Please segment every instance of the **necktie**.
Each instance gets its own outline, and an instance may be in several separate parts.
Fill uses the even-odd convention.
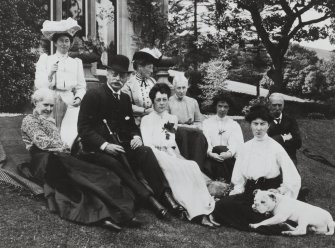
[[[113,93],[113,97],[114,96],[116,100],[119,100],[119,94],[115,93]]]
[[[145,81],[147,80],[143,79],[141,82],[141,87],[144,87],[142,86],[146,87],[147,85]]]

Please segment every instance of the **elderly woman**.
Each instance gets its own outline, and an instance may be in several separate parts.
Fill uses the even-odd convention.
[[[187,212],[187,218],[190,220],[196,217],[203,225],[212,226],[217,223],[211,222],[210,215],[214,208],[215,204],[214,200],[209,193],[203,176],[196,162],[189,160],[185,160],[180,154],[175,141],[175,134],[178,121],[176,116],[171,115],[167,112],[168,106],[168,100],[171,94],[169,86],[163,83],[157,83],[151,90],[149,94],[153,104],[154,111],[142,118],[141,127],[142,137],[145,145],[151,147],[168,182],[171,188],[173,195],[177,202],[185,208]]]
[[[186,96],[187,91],[189,86],[188,83],[188,79],[183,75],[177,74],[173,79],[173,83],[175,95],[171,96],[169,100],[169,110],[172,115],[176,115],[180,124],[193,125],[201,127],[202,116],[200,112],[199,106],[197,101],[193,98]]]
[[[102,167],[79,160],[70,155],[70,148],[62,142],[59,132],[52,117],[52,112],[55,100],[54,92],[48,89],[39,89],[33,94],[32,99],[34,107],[33,114],[28,115],[23,119],[22,126],[22,138],[32,158],[27,177],[44,186],[44,193],[48,203],[49,209],[56,212],[63,218],[76,222],[86,224],[100,224],[117,231],[121,230],[120,224],[125,225],[132,225],[137,221],[134,217],[134,196],[132,192],[122,184],[119,178],[112,172]]]
[[[232,182],[234,187],[229,196],[223,198],[216,203],[216,207],[213,214],[216,221],[222,224],[246,231],[250,230],[249,224],[253,223],[257,223],[267,218],[267,216],[254,212],[252,208],[253,200],[253,192],[255,189],[268,190],[272,190],[293,198],[297,198],[301,183],[301,178],[294,164],[282,146],[267,135],[267,131],[272,118],[268,109],[264,106],[260,105],[256,105],[251,108],[249,113],[246,118],[250,125],[254,138],[243,144],[238,154],[232,176]],[[257,232],[268,234],[279,234],[282,230],[281,226],[263,226],[256,229]]]
[[[136,72],[124,86],[122,89],[122,91],[130,96],[132,103],[132,107],[135,119],[136,124],[139,125],[142,117],[148,114],[153,111],[152,103],[149,97],[149,93],[152,87],[156,84],[156,80],[152,77],[153,69],[154,65],[158,62],[162,55],[157,48],[151,49],[145,48],[134,53],[133,60],[133,66]]]
[[[232,100],[229,95],[221,93],[215,96],[213,100],[213,107],[216,111],[216,115],[210,117],[203,122],[203,131],[208,143],[207,158],[204,165],[203,171],[212,179],[219,179],[223,178],[228,182],[230,182],[238,148],[244,143],[242,131],[240,125],[234,120],[227,116],[229,110],[232,105]]]
[[[81,29],[77,22],[70,18],[69,19],[60,21],[44,21],[42,32],[49,40],[52,40],[56,48],[56,53],[52,55],[42,54],[39,59],[36,65],[35,86],[37,89],[44,88],[52,89],[57,96],[55,105],[54,114],[56,125],[60,130],[63,141],[70,146],[71,146],[77,135],[77,120],[79,112],[79,106],[86,91],[86,82],[84,76],[82,61],[77,58],[72,58],[67,55],[73,42],[73,36],[77,30]]]

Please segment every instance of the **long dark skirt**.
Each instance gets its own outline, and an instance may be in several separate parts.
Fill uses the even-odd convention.
[[[65,219],[85,224],[90,224],[98,222],[105,219],[110,219],[114,222],[120,224],[128,221],[134,217],[134,203],[135,197],[131,190],[121,184],[119,177],[109,170],[103,167],[79,160],[71,155],[61,153],[57,154],[40,150],[34,146],[31,150],[32,161],[33,163],[29,171],[25,167],[24,173],[27,177],[35,179],[35,182],[43,182],[44,188],[44,193],[50,210],[55,212]]]
[[[274,235],[281,234],[282,231],[286,230],[286,227],[282,225],[262,226],[254,230],[249,227],[249,224],[254,223],[258,223],[270,217],[259,213],[254,212],[252,208],[253,200],[253,190],[258,189],[265,190],[273,188],[277,188],[281,185],[282,180],[281,176],[271,179],[267,179],[261,178],[256,181],[251,180],[247,181],[245,188],[245,192],[241,194],[234,195],[221,198],[216,204],[213,214],[215,220],[224,225],[233,227],[239,230],[246,231],[255,231],[261,233],[270,235]]]
[[[227,159],[222,162],[219,162],[211,158],[206,158],[205,164],[204,165],[203,172],[209,177],[214,180],[221,179],[225,179],[225,181],[229,183],[231,180],[233,170],[235,162],[235,158],[233,157],[228,159]],[[220,154],[221,152],[225,152],[229,149],[225,146],[217,146],[213,147],[212,152],[215,153]]]
[[[188,160],[192,160],[196,162],[202,171],[206,158],[206,153],[208,146],[206,138],[201,130],[195,129],[196,128],[182,127],[178,127],[176,134],[176,142],[180,151],[180,153]]]

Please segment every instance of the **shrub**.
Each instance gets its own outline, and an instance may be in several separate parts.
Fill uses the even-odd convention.
[[[226,85],[225,81],[228,75],[228,69],[230,65],[230,62],[217,59],[213,59],[208,62],[201,64],[199,70],[204,78],[199,86],[202,93],[199,97],[202,102],[202,107],[206,108],[211,105],[211,102],[215,94],[222,91],[226,91]]]
[[[17,0],[7,0],[1,2],[0,15],[0,27],[1,31],[0,46],[0,65],[1,69],[0,74],[0,111],[15,111],[29,99],[32,92],[35,69],[35,63],[37,59],[36,49],[32,49],[38,47],[41,34],[39,30],[41,26],[41,20],[46,17],[46,11],[44,8],[44,1],[40,0],[33,1]]]

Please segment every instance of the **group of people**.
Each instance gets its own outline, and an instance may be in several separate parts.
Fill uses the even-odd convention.
[[[133,58],[135,73],[129,70],[130,61],[126,56],[118,55],[112,56],[106,67],[107,73],[107,83],[86,92],[83,77],[82,62],[78,59],[72,59],[67,55],[75,32],[70,28],[78,25],[67,25],[67,31],[47,25],[42,28],[55,43],[56,53],[50,56],[42,55],[36,66],[36,90],[31,98],[34,108],[33,113],[25,117],[22,123],[22,137],[32,158],[29,170],[25,171],[27,177],[44,186],[45,195],[50,209],[66,219],[85,224],[98,224],[119,232],[123,227],[138,227],[142,225],[142,221],[135,217],[136,206],[147,206],[153,209],[159,218],[167,220],[170,212],[178,217],[187,219],[212,228],[222,225],[232,226],[241,230],[249,230],[249,224],[257,222],[268,217],[252,211],[253,189],[269,189],[294,198],[298,196],[301,180],[296,167],[292,161],[296,161],[295,152],[301,145],[299,130],[295,121],[282,114],[284,102],[280,94],[273,94],[270,98],[272,112],[265,106],[253,106],[246,118],[250,125],[254,138],[245,143],[240,125],[226,114],[233,103],[228,95],[220,94],[212,101],[217,113],[204,121],[196,100],[186,96],[188,85],[187,79],[183,76],[175,77],[173,83],[175,94],[171,96],[171,87],[164,83],[157,83],[151,76],[155,64],[161,57],[159,50],[145,48],[135,53]],[[208,149],[204,153],[207,158],[202,164],[184,158],[180,152],[176,140],[177,129],[186,126],[195,129],[207,139]],[[210,195],[207,185],[208,180],[222,179],[233,184],[233,189],[229,195],[216,199]],[[62,128],[78,134],[75,144],[81,149],[71,153],[70,141],[67,136],[61,137]],[[283,226],[259,227],[256,231],[271,234],[279,233]],[[75,108],[78,114],[71,123],[64,126],[64,115]]]

